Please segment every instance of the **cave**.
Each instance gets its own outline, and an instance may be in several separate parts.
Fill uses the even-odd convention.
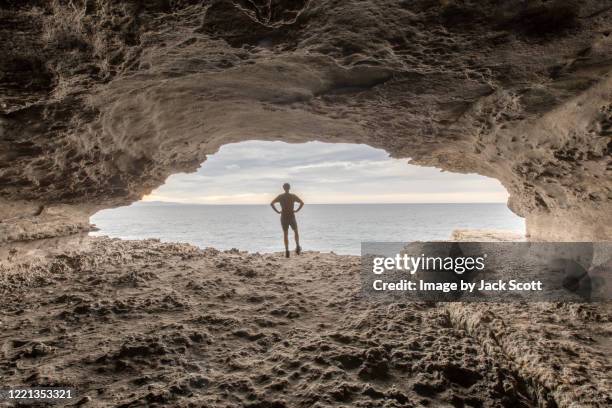
[[[609,177],[611,109],[609,64],[610,38],[606,17],[609,10],[594,1],[573,8],[554,1],[532,6],[513,1],[500,8],[429,2],[349,5],[331,2],[243,2],[217,1],[198,6],[180,2],[131,3],[55,2],[51,8],[32,3],[2,7],[2,115],[0,119],[2,241],[58,235],[87,228],[87,217],[97,210],[133,202],[161,184],[172,173],[191,170],[222,145],[254,136],[261,140],[308,141],[364,143],[420,164],[457,172],[473,172],[498,179],[510,193],[509,208],[526,219],[528,236],[534,240],[610,240],[610,226],[596,222],[611,211]]]
[[[287,395],[297,395],[301,405],[349,403],[363,399],[478,406],[485,404],[447,374],[462,372],[479,391],[505,406],[606,406],[609,402],[609,361],[604,357],[609,334],[600,327],[611,318],[604,305],[537,304],[525,309],[510,305],[418,306],[415,318],[399,303],[378,311],[343,292],[336,303],[320,293],[327,303],[313,303],[296,287],[282,285],[277,276],[274,290],[252,296],[235,289],[268,276],[264,264],[281,265],[267,255],[244,255],[254,266],[240,265],[237,253],[202,252],[189,246],[148,241],[93,240],[87,253],[70,243],[68,251],[42,263],[27,262],[9,248],[14,242],[44,250],[54,238],[75,238],[90,230],[90,216],[102,210],[131,204],[161,186],[171,174],[195,171],[205,158],[227,144],[250,140],[365,144],[416,164],[457,173],[474,173],[498,180],[509,193],[508,208],[526,221],[527,239],[533,242],[611,242],[612,182],[610,175],[612,141],[612,6],[609,1],[577,1],[331,0],[162,0],[146,2],[128,0],[18,1],[0,1],[0,235],[5,321],[20,338],[7,338],[0,370],[25,385],[82,387],[84,405],[98,399],[108,405],[172,404],[187,394],[216,390],[205,402],[211,405],[225,398],[226,406],[294,406]],[[119,371],[132,373],[137,396],[110,397],[77,380],[83,373],[61,374],[54,352],[70,347],[83,353],[77,365],[64,360],[65,367],[88,367],[117,386]],[[191,360],[199,346],[213,348],[216,340],[228,350],[239,344],[247,353],[274,352],[246,361],[233,354],[215,362],[216,372],[209,372]],[[91,326],[96,318],[117,336],[98,353],[90,352],[93,344],[66,338],[59,331]],[[215,275],[231,267],[231,289],[205,275],[189,274],[186,298],[179,297],[168,274],[202,267]],[[62,324],[52,328],[23,320],[38,302],[65,306]],[[319,342],[309,342],[294,332],[284,333],[288,323],[325,311],[344,325],[345,332],[335,332],[326,319],[302,324]],[[348,277],[357,260],[325,257],[303,266],[329,279],[339,279],[325,271],[336,261]],[[166,388],[144,388],[153,382],[146,359],[168,362],[176,376],[160,380]],[[315,360],[272,347],[276,329],[300,350],[319,354]],[[178,324],[170,314],[195,310],[194,292],[202,295],[211,312],[196,314]],[[264,319],[254,307],[278,299],[283,290],[293,296]],[[130,327],[122,319],[135,313],[157,317],[159,334],[150,334],[147,318]],[[262,376],[232,380],[217,373],[247,370],[260,362]],[[423,360],[418,344],[444,351],[447,362]],[[456,367],[455,355],[477,349],[478,358],[470,367]],[[144,289],[114,296],[104,292],[104,284]],[[166,283],[154,301],[142,298],[157,278]],[[69,279],[93,290],[82,294],[77,286],[55,287],[56,279]],[[38,358],[41,365],[22,370],[15,361]],[[225,314],[226,307],[253,314],[239,319]],[[369,347],[359,328],[370,330],[377,343]],[[401,376],[411,388],[401,391],[390,381]],[[211,298],[203,288],[216,288],[219,297]],[[442,331],[453,347],[439,344]],[[375,385],[363,388],[354,381],[369,381]],[[406,373],[426,370],[421,379]],[[231,308],[226,300],[245,298]],[[578,360],[593,363],[577,367],[570,362]]]

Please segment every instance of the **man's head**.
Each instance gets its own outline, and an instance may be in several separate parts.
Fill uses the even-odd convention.
[[[289,192],[290,188],[290,184],[288,183],[284,183],[283,186],[283,188],[285,192]]]

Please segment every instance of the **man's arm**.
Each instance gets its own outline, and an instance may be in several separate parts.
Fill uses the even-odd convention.
[[[296,213],[300,211],[304,205],[304,202],[296,195],[294,195],[294,197],[295,201],[299,203],[299,205],[297,209],[293,212],[297,212]]]
[[[278,201],[279,203],[279,197],[281,196],[277,196],[270,204],[270,205],[276,213],[280,214],[281,213],[276,207],[275,205]]]

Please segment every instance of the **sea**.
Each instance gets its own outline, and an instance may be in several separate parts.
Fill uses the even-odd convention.
[[[437,240],[447,240],[454,229],[494,229],[525,233],[524,220],[511,212],[505,204],[491,203],[463,204],[307,204],[297,215],[301,247],[306,251],[310,250],[343,254],[359,255],[362,241],[388,241],[401,242]],[[203,248],[212,247],[222,250],[235,249],[264,253],[284,251],[279,215],[267,205],[216,205],[174,204],[158,202],[138,202],[129,206],[104,210],[95,214],[91,220],[99,229],[89,235],[133,239],[157,238],[164,242],[187,242]],[[294,249],[293,236],[290,231],[290,246]]]

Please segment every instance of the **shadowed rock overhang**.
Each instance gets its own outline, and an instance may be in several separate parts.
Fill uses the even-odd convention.
[[[461,173],[473,172],[498,179],[511,194],[508,207],[526,219],[531,240],[611,240],[612,236],[610,159],[612,128],[612,1],[487,1],[314,0],[126,1],[8,1],[0,5],[0,242],[68,234],[88,227],[88,217],[99,209],[128,204],[162,184],[171,173],[193,171],[223,144],[251,139],[364,143],[419,164]]]

